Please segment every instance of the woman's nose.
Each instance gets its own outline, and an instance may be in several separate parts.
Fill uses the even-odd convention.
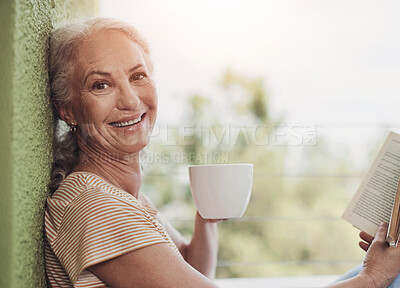
[[[141,101],[139,96],[134,86],[129,85],[125,85],[120,89],[120,93],[117,104],[117,108],[121,110],[133,110],[138,107],[138,106]]]

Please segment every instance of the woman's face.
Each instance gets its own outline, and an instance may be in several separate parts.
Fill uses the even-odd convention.
[[[74,93],[69,110],[71,115],[81,131],[81,145],[88,145],[98,152],[124,154],[138,152],[148,144],[150,134],[155,123],[157,107],[157,96],[155,86],[150,78],[150,73],[145,61],[140,47],[125,34],[116,30],[107,31],[93,34],[81,43],[78,50],[77,64],[73,80]]]

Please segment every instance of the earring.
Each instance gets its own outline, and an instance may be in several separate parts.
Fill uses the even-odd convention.
[[[70,131],[74,133],[75,131],[76,133],[77,127],[77,126],[73,121],[70,125]]]

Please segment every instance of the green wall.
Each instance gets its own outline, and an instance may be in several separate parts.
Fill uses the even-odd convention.
[[[51,161],[52,120],[50,107],[47,68],[48,36],[53,28],[68,20],[96,15],[98,8],[98,0],[43,0],[0,0],[0,7],[0,123],[0,272],[0,287],[46,287],[43,258],[43,215],[45,199],[48,195],[47,186]]]

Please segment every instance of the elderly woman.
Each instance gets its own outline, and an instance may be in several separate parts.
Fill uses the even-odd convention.
[[[59,29],[52,35],[50,45],[49,70],[51,86],[51,97],[56,116],[68,124],[71,130],[62,136],[56,128],[56,146],[50,188],[53,194],[48,198],[45,219],[46,240],[45,258],[47,277],[52,287],[215,287],[212,281],[216,265],[217,243],[217,223],[203,219],[197,213],[193,235],[190,244],[163,218],[148,198],[140,192],[142,175],[139,153],[148,143],[157,115],[157,93],[152,77],[153,68],[148,45],[136,29],[123,21],[99,18],[69,25]],[[400,256],[400,250],[385,246],[383,236],[386,227],[382,226],[375,240],[364,234],[364,249],[370,247],[364,272],[337,287],[384,287],[400,270],[400,264],[394,265],[395,256]],[[385,266],[382,261],[385,257],[392,260],[390,267]]]

